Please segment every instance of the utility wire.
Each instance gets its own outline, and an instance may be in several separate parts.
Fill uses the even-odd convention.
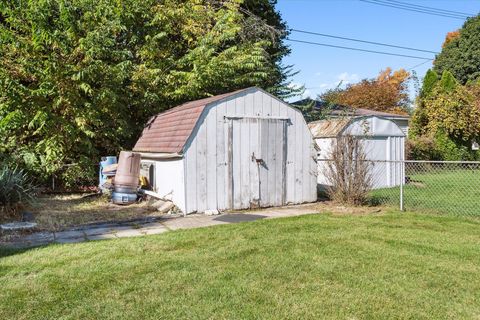
[[[370,41],[351,38],[320,33],[309,31],[297,29],[290,29],[290,31],[300,33],[315,35],[319,36],[332,38],[345,40],[358,42],[377,45],[382,46],[404,49],[409,50],[423,52],[437,54],[440,52],[438,52],[428,50],[420,49],[409,47],[395,45],[383,43]]]
[[[461,17],[453,15],[436,13],[430,11],[418,9],[414,9],[400,6],[389,3],[383,3],[377,0],[378,1],[372,0],[358,0],[367,3],[383,6],[399,9],[414,12],[422,13],[430,15],[437,16],[446,17],[461,20],[465,20],[465,17]]]
[[[432,11],[437,11],[437,12],[450,14],[468,17],[476,15],[474,14],[473,14],[462,12],[437,8],[430,7],[416,4],[399,1],[393,0],[385,0],[385,1],[393,3],[400,5],[407,6],[414,8],[427,10]]]
[[[306,41],[289,38],[285,39],[292,42],[302,43],[319,46],[329,47],[343,49],[357,51],[372,53],[387,55],[394,56],[404,57],[417,59],[428,60],[434,60],[431,58],[408,55],[386,52],[357,48],[341,46],[334,45],[316,42]]]
[[[429,60],[427,60],[421,63],[407,69],[407,71],[410,71],[415,69],[429,62],[431,62],[430,58]]]

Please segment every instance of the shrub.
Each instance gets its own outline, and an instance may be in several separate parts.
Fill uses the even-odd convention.
[[[36,192],[36,188],[32,181],[25,172],[25,171],[16,167],[12,168],[4,164],[0,166],[0,218],[4,218],[9,215],[16,213],[21,205],[30,204],[35,200]]]
[[[441,160],[442,158],[440,154],[437,149],[435,141],[432,137],[421,136],[413,139],[408,139],[406,142],[405,155],[407,160]]]
[[[329,185],[327,189],[327,194],[331,200],[342,203],[352,205],[361,205],[366,203],[369,192],[372,186],[372,178],[370,172],[370,164],[366,159],[366,154],[363,146],[360,140],[352,136],[347,135],[338,138],[333,144],[329,157],[332,160],[327,163],[324,173]]]
[[[475,159],[475,151],[470,150],[470,147],[466,145],[470,142],[460,141],[458,138],[456,142],[449,136],[440,130],[435,136],[436,147],[437,151],[441,156],[442,160],[447,161],[467,161]]]

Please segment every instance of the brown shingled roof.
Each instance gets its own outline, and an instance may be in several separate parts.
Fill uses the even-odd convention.
[[[341,118],[339,119],[320,120],[308,123],[308,126],[314,138],[318,138],[337,137],[344,128],[350,123],[351,119],[347,118]]]
[[[181,105],[154,116],[149,120],[135,146],[132,151],[141,152],[170,153],[181,153],[185,145],[204,109],[209,104],[234,95],[248,89],[244,89],[224,94],[185,103]]]

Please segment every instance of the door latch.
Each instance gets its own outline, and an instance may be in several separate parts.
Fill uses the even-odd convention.
[[[258,164],[262,164],[264,163],[263,159],[259,158],[256,158],[255,154],[253,151],[251,158],[252,162],[254,161]]]

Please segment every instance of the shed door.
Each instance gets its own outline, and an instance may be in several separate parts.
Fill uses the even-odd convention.
[[[279,206],[285,203],[286,140],[286,120],[253,118],[235,118],[228,121],[229,138],[228,142],[229,158],[229,207],[233,209],[241,209],[272,206]]]

